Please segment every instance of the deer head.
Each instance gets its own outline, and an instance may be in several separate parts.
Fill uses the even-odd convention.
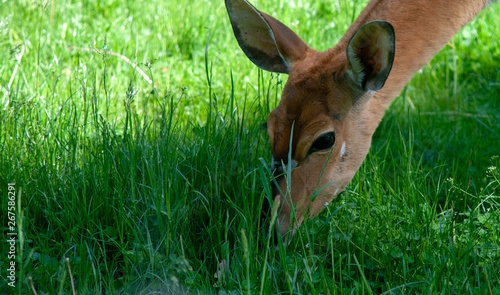
[[[258,10],[245,0],[225,0],[226,6],[236,39],[247,57],[260,68],[268,71],[289,74],[288,79],[283,91],[280,103],[269,115],[267,125],[272,154],[272,168],[276,177],[272,197],[280,199],[281,205],[277,221],[281,235],[294,232],[304,219],[314,217],[345,188],[361,165],[369,149],[372,136],[385,110],[372,101],[375,93],[382,88],[390,73],[394,57],[395,40],[393,27],[388,22],[376,20],[368,22],[350,31],[338,45],[324,52],[319,52],[311,48],[290,29],[274,18]]]

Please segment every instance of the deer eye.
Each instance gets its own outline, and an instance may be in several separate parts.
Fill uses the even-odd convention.
[[[335,133],[333,132],[327,132],[329,133],[322,134],[314,141],[310,148],[309,153],[309,154],[314,152],[323,151],[329,149],[334,146],[335,140]]]

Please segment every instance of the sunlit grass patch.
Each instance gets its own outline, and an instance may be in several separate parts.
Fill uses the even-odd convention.
[[[499,57],[497,16],[498,4],[465,28],[410,83],[392,105],[374,137],[371,152],[347,190],[314,219],[306,222],[286,247],[270,248],[258,218],[269,185],[269,142],[262,124],[278,102],[286,76],[260,72],[245,58],[234,39],[222,1],[166,1],[56,2],[8,1],[0,4],[0,121],[0,194],[4,194],[8,183],[15,182],[20,204],[16,231],[23,234],[24,241],[17,244],[17,278],[15,290],[0,279],[0,293],[33,294],[28,276],[39,294],[72,294],[72,282],[77,294],[112,293],[208,293],[421,294],[426,293],[495,294],[500,292],[499,174],[500,118]],[[337,42],[366,1],[299,2],[257,2],[253,4],[286,22],[314,47],[323,50]],[[6,202],[1,202],[0,210],[7,213]],[[66,258],[71,265],[72,280]]]

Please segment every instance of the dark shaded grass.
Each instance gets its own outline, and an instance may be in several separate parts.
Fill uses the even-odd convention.
[[[218,65],[221,53],[210,47],[204,64],[201,58],[207,42],[188,37],[201,30],[180,30],[180,34],[168,33],[179,41],[156,48],[160,61],[151,60],[148,73],[156,84],[144,86],[138,74],[107,53],[60,50],[61,65],[74,64],[74,68],[50,66],[56,52],[68,44],[49,41],[56,35],[44,34],[35,21],[49,22],[50,12],[28,5],[23,12],[30,30],[34,30],[36,55],[29,55],[13,84],[8,88],[9,77],[3,74],[2,89],[8,89],[8,106],[0,111],[0,190],[3,195],[7,183],[15,180],[22,210],[17,212],[19,237],[17,294],[30,294],[27,276],[31,276],[39,293],[71,294],[71,281],[64,258],[69,257],[78,294],[116,293],[145,294],[159,292],[175,294],[184,292],[199,293],[418,294],[495,294],[500,292],[498,171],[487,167],[498,167],[499,127],[498,46],[481,40],[498,40],[482,22],[473,24],[413,80],[388,111],[374,138],[372,150],[347,191],[314,220],[306,222],[289,246],[270,251],[259,231],[258,216],[270,178],[265,164],[268,157],[267,134],[260,128],[270,110],[276,105],[284,78],[261,73],[246,87],[241,76]],[[166,87],[157,75],[166,68],[162,57],[175,55],[199,65],[177,74],[183,82]],[[91,13],[81,30],[90,30],[108,18],[118,17],[126,8],[114,2],[90,4]],[[15,67],[16,41],[5,39],[1,51],[10,68]],[[110,34],[96,37],[99,47],[121,48],[110,25]],[[122,36],[129,45],[136,31],[132,21]],[[228,265],[223,279],[214,278],[221,265]],[[225,39],[214,32],[210,46]],[[171,17],[179,17],[190,12],[178,10],[176,15],[168,7]],[[12,292],[2,279],[0,292]],[[332,10],[319,4],[318,14]],[[160,18],[159,23],[169,27],[170,23]],[[204,87],[193,87],[199,79]],[[313,27],[310,15],[306,28]],[[56,9],[53,18],[62,17]],[[151,35],[143,34],[153,44]],[[4,201],[0,211],[6,212]]]

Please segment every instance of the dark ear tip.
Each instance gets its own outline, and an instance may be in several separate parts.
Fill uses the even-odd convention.
[[[365,36],[370,35],[371,32],[375,32],[379,31],[380,32],[381,30],[385,31],[390,38],[393,44],[395,41],[395,33],[394,28],[391,23],[388,22],[383,20],[374,20],[366,23],[361,26],[354,35],[349,42],[349,46],[351,43],[360,32],[366,32],[363,35]]]
[[[395,54],[395,35],[393,26],[389,22],[382,20],[374,20],[364,24],[358,29],[349,42],[347,54],[349,62],[354,62],[351,66],[361,63],[357,65],[358,79],[356,82],[363,90],[369,90],[376,91],[381,89],[384,85],[392,68]],[[374,55],[380,48],[384,53],[384,57],[381,56],[374,61],[382,67],[379,68],[372,66],[372,59]]]
[[[380,28],[386,31],[390,37],[394,40],[395,36],[395,33],[393,25],[389,22],[384,20],[375,20],[368,22],[361,26],[364,27],[371,29],[370,27],[374,28],[372,29],[379,28]]]
[[[394,29],[391,23],[387,21],[383,20],[375,20],[371,22],[373,22],[380,26],[386,30],[390,33],[394,34]]]
[[[362,25],[362,27],[378,27],[383,29],[389,33],[389,34],[394,35],[394,29],[393,25],[389,22],[384,20],[372,20],[374,21],[370,21]],[[229,0],[225,0],[227,1]]]

